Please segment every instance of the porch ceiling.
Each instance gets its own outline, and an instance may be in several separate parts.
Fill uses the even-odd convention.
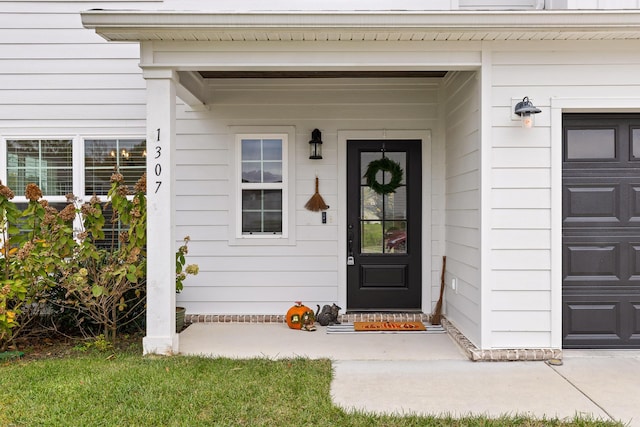
[[[640,10],[612,11],[472,11],[436,12],[392,11],[320,12],[219,12],[165,11],[90,10],[81,13],[84,26],[92,29],[109,41],[473,41],[496,40],[583,40],[640,39]]]

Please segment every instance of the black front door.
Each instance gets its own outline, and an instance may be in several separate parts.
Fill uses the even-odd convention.
[[[347,253],[347,309],[351,311],[384,310],[421,310],[421,275],[421,203],[421,140],[349,140],[347,144]],[[390,159],[395,166],[390,171],[378,170],[373,185],[378,191],[370,187],[365,176],[371,164],[380,164],[382,159]],[[394,192],[385,193],[385,187],[394,183],[394,177],[398,185]],[[402,169],[401,178],[398,173],[397,166]]]
[[[610,115],[568,114],[563,116],[564,132],[563,155],[563,347],[568,348],[640,348],[640,115]]]

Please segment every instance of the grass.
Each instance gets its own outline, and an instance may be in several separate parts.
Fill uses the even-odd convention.
[[[506,417],[495,420],[480,417],[457,420],[449,417],[385,416],[346,412],[334,406],[330,400],[331,364],[328,360],[291,359],[274,361],[265,359],[242,360],[189,357],[143,357],[138,345],[126,351],[106,352],[93,348],[72,351],[71,355],[59,358],[0,362],[0,426],[274,426],[477,426],[603,426],[617,424],[577,419],[566,422],[515,417]]]

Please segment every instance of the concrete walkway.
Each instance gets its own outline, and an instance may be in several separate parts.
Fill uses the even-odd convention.
[[[577,415],[599,419],[620,421],[630,426],[640,426],[640,351],[564,351],[564,365],[550,366],[543,362],[470,362],[447,334],[326,334],[322,326],[315,332],[293,331],[283,324],[195,323],[180,334],[180,349],[182,354],[238,358],[264,357],[273,359],[299,357],[333,359],[334,373],[331,392],[334,403],[347,410],[359,410],[378,413],[413,413],[429,415],[449,414],[456,417],[482,414],[494,417],[506,414],[525,414],[538,418],[572,418]]]

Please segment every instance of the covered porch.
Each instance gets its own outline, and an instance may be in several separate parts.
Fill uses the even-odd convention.
[[[562,310],[561,199],[558,195],[560,144],[551,147],[551,92],[563,84],[550,80],[535,86],[530,84],[528,61],[561,61],[576,50],[575,39],[603,40],[603,53],[611,43],[638,36],[637,13],[529,12],[304,12],[154,12],[94,10],[82,13],[83,24],[111,41],[138,41],[141,46],[141,67],[147,83],[147,102],[148,200],[149,257],[146,353],[175,353],[182,350],[175,329],[175,247],[185,233],[192,236],[192,254],[202,271],[177,298],[190,314],[282,314],[296,299],[312,305],[334,301],[349,310],[347,267],[349,250],[348,177],[347,148],[351,140],[412,140],[421,143],[421,240],[419,293],[414,308],[429,314],[439,296],[442,255],[447,255],[445,316],[479,349],[560,349],[562,344]],[[276,131],[288,140],[288,182],[284,224],[288,230],[276,241],[250,241],[235,232],[239,221],[236,134]],[[537,128],[524,135],[512,107],[533,89],[540,95],[535,103],[544,110]],[[312,194],[314,175],[320,175],[330,207],[325,221],[303,209],[304,203]],[[306,149],[312,130],[322,129],[325,158],[320,164],[307,158]],[[580,67],[582,58],[572,58],[565,69]],[[578,43],[580,55],[588,55],[592,47]],[[556,122],[552,136],[561,135]],[[588,84],[597,87],[597,76]]]

